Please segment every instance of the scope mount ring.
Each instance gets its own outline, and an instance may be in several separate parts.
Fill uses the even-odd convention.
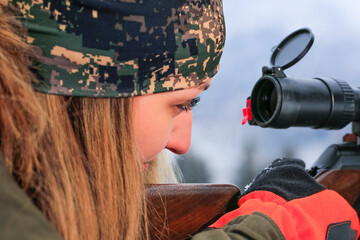
[[[288,68],[292,66],[301,60],[307,53],[311,47],[314,41],[314,36],[312,32],[309,28],[302,28],[295,31],[286,37],[275,47],[271,56],[270,62],[272,66],[279,67],[283,70]]]

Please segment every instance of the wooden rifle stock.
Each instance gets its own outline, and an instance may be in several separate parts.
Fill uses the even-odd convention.
[[[200,231],[208,226],[225,213],[234,209],[237,207],[237,202],[240,192],[236,186],[227,184],[158,184],[154,185],[147,185],[146,188],[148,203],[148,210],[150,239],[155,240],[165,239],[180,240],[190,238],[192,234]]]
[[[333,190],[337,192],[344,198],[353,206],[355,202],[358,198],[360,194],[360,170],[352,169],[345,169],[341,170],[327,170],[323,172],[318,176],[316,177],[316,181],[320,184],[324,186],[325,188]]]

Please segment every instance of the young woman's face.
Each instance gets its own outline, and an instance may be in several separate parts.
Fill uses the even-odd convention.
[[[183,90],[166,92],[162,93],[146,95],[134,97],[133,106],[133,113],[134,135],[144,169],[147,169],[149,163],[156,158],[157,154],[165,148],[177,154],[183,154],[187,152],[190,146],[191,138],[192,115],[191,106],[197,103],[196,97],[203,91],[209,87],[210,81],[199,86]]]

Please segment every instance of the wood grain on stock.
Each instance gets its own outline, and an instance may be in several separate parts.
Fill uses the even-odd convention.
[[[339,193],[343,197],[352,205],[354,204],[360,193],[360,170],[353,170],[348,169],[344,170],[333,170],[327,171],[323,173],[316,178],[316,181],[325,187],[325,188],[333,190]]]
[[[212,223],[219,217],[228,211],[232,210],[232,206],[236,207],[236,200],[240,193],[239,189],[235,185],[221,184],[158,184],[154,185],[149,185],[146,187],[148,202],[148,211],[150,226],[150,240],[162,240],[166,239],[177,240],[181,240],[189,238],[193,234]]]

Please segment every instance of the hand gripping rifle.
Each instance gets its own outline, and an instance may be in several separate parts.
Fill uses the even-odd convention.
[[[317,129],[341,129],[352,121],[352,133],[345,135],[341,144],[333,144],[326,149],[312,166],[309,172],[318,182],[328,188],[336,191],[341,195],[358,211],[360,203],[359,197],[360,189],[360,147],[358,140],[360,133],[360,92],[358,88],[353,88],[346,82],[330,78],[298,79],[287,77],[283,71],[298,62],[310,49],[314,41],[314,36],[309,28],[302,28],[289,35],[275,48],[270,61],[273,67],[262,67],[262,77],[257,81],[247,102],[247,106],[243,111],[244,115],[243,124],[247,122],[251,125],[281,129],[293,126],[302,127],[311,127]]]

